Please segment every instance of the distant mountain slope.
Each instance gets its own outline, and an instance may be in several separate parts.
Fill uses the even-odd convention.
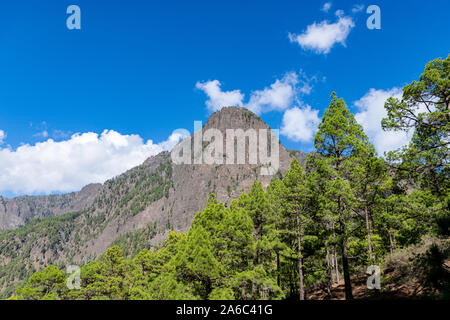
[[[66,194],[60,194],[45,196],[23,196],[11,199],[0,196],[0,231],[17,228],[23,225],[30,220],[34,218],[40,218],[58,215],[69,212],[85,209],[91,205],[98,192],[102,184],[90,184],[78,192],[74,192]]]
[[[261,164],[173,164],[170,152],[164,152],[147,160],[142,164],[106,182],[99,190],[95,190],[95,198],[89,208],[60,216],[32,221],[21,228],[0,233],[0,289],[5,297],[9,294],[16,283],[35,270],[51,264],[64,265],[72,263],[84,263],[96,258],[115,242],[126,248],[129,254],[141,248],[148,248],[164,240],[170,230],[187,231],[196,213],[203,209],[210,193],[215,193],[219,201],[229,203],[243,192],[248,192],[254,180],[260,180],[266,187],[274,176],[260,174]],[[203,132],[212,128],[217,129],[225,135],[227,129],[269,129],[269,126],[253,113],[245,109],[229,107],[213,114],[203,128]],[[279,174],[283,175],[289,167],[291,160],[291,154],[280,143],[279,154]],[[294,155],[303,164],[307,155],[298,152]],[[203,143],[203,148],[207,147],[208,143]],[[247,150],[246,158],[250,157]]]

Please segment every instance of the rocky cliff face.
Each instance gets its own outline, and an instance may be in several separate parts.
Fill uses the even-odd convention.
[[[80,191],[66,194],[45,196],[23,196],[11,199],[0,196],[0,231],[17,228],[23,225],[33,218],[41,218],[59,215],[65,213],[85,209],[91,205],[101,187],[101,184],[89,184]]]
[[[60,201],[52,215],[65,211],[75,211],[76,203],[80,209],[77,213],[44,219],[19,229],[0,234],[0,280],[0,288],[7,292],[11,286],[34,270],[50,264],[84,263],[97,257],[114,244],[119,244],[129,253],[144,248],[149,248],[164,240],[170,230],[187,231],[196,213],[203,209],[210,194],[215,193],[219,201],[228,204],[243,192],[248,192],[255,179],[261,181],[266,188],[274,175],[261,175],[261,169],[265,164],[259,163],[229,164],[225,162],[221,164],[177,164],[172,161],[174,155],[166,151],[148,159],[142,164],[107,182],[99,188],[91,186],[92,194],[88,196],[82,196],[87,190],[68,196],[73,201]],[[268,125],[247,109],[228,107],[213,114],[201,130],[204,134],[210,129],[216,129],[221,132],[225,140],[227,129],[269,129]],[[290,164],[293,152],[289,152],[279,143],[279,169],[275,174],[284,175]],[[306,158],[305,154],[297,152],[295,155],[302,164]],[[83,198],[87,204],[93,198],[92,204],[86,209],[80,208]],[[250,159],[249,142],[247,141],[245,159]],[[211,142],[202,142],[202,150],[207,151]],[[22,275],[18,277],[14,273],[19,269]],[[41,209],[42,217],[48,211]],[[252,152],[259,152],[259,146]],[[224,152],[220,157],[226,157]]]

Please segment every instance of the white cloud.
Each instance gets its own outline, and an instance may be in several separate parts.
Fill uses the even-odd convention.
[[[4,143],[4,139],[6,138],[6,135],[4,131],[2,130],[0,130],[0,145]]]
[[[72,134],[72,132],[63,130],[60,130],[56,129],[58,130],[53,130],[52,135],[53,138],[56,139],[65,139],[71,136]]]
[[[339,9],[339,10],[336,11],[335,14],[337,17],[343,17],[345,13],[344,10]]]
[[[155,144],[150,139],[145,143],[139,135],[124,135],[112,130],[106,130],[99,134],[91,132],[73,135],[67,140],[56,142],[52,139],[32,145],[23,145],[14,150],[9,147],[0,149],[0,192],[11,192],[15,194],[28,194],[62,192],[68,192],[81,189],[85,185],[91,183],[101,183],[141,163],[150,156],[155,155],[164,150],[169,150],[186,135],[179,132],[174,132],[167,141]]]
[[[316,24],[315,22],[307,27],[306,31],[300,34],[295,34],[289,33],[289,38],[291,42],[299,44],[304,50],[311,50],[320,54],[328,54],[333,46],[337,43],[339,43],[345,47],[345,42],[351,30],[355,25],[353,19],[350,17],[339,16],[337,23],[330,23],[326,20]],[[339,10],[335,14],[340,15]]]
[[[289,72],[280,80],[277,79],[272,85],[261,90],[252,91],[249,102],[244,106],[257,114],[274,110],[282,111],[288,108],[292,103],[296,95],[297,87],[296,87],[299,81],[298,75],[294,72]]]
[[[47,138],[49,137],[49,134],[47,130],[43,130],[42,132],[39,132],[33,135],[36,137]]]
[[[191,135],[189,131],[185,129],[176,129],[172,133],[167,140],[160,143],[158,145],[161,149],[161,151],[168,151],[172,150],[175,146],[176,145],[185,138]]]
[[[212,81],[202,82],[196,82],[196,88],[197,88],[205,92],[205,93],[209,98],[206,102],[207,108],[212,112],[219,110],[225,106],[242,106],[242,102],[245,96],[238,90],[229,91],[225,92],[221,90],[221,83],[217,80]]]
[[[332,5],[332,3],[331,2],[327,2],[325,3],[324,3],[323,7],[322,5],[321,11],[326,12],[328,12],[330,9]]]
[[[280,132],[281,134],[286,136],[290,139],[297,142],[302,142],[307,143],[312,142],[315,134],[320,123],[320,119],[318,116],[318,110],[311,109],[309,105],[303,108],[294,107],[288,110],[284,113],[282,121],[282,126]]]
[[[364,8],[364,5],[360,4],[355,5],[352,9],[352,13],[357,13],[361,12]]]
[[[298,94],[309,94],[313,88],[312,83],[317,81],[316,77],[308,78],[301,70],[298,74],[295,72],[289,72],[284,75],[282,79],[278,79],[268,87],[261,90],[255,90],[251,92],[248,102],[244,103],[244,96],[240,90],[226,91],[222,91],[218,80],[214,80],[206,82],[197,82],[196,87],[204,92],[208,97],[206,104],[209,111],[216,111],[226,106],[231,106],[244,107],[258,114],[275,110],[278,111],[283,111],[292,106]]]
[[[402,88],[393,88],[388,90],[378,90],[372,89],[360,99],[354,103],[359,112],[354,115],[358,123],[362,125],[366,133],[375,147],[378,153],[382,155],[387,151],[391,151],[407,144],[411,138],[411,133],[388,131],[383,131],[381,124],[382,119],[388,115],[384,107],[386,100],[390,97],[401,98],[402,94]]]

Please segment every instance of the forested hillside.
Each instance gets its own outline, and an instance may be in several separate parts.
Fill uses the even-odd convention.
[[[203,210],[198,211],[187,233],[172,231],[161,245],[148,247],[146,241],[156,234],[157,225],[149,224],[143,229],[122,235],[100,258],[85,263],[81,270],[81,289],[69,290],[66,285],[67,276],[63,267],[73,261],[59,259],[60,267],[51,265],[33,275],[15,291],[14,298],[21,299],[303,299],[320,290],[330,297],[334,287],[342,281],[345,299],[352,299],[357,278],[371,265],[381,266],[383,271],[382,290],[372,292],[374,296],[388,293],[396,283],[412,281],[416,287],[410,297],[450,298],[450,201],[449,197],[450,57],[430,61],[420,78],[404,88],[402,99],[390,99],[385,103],[388,114],[382,124],[385,130],[413,130],[414,134],[409,145],[382,158],[376,151],[342,98],[333,93],[329,107],[325,112],[315,137],[315,149],[301,165],[294,157],[288,170],[274,176],[266,188],[260,181],[255,181],[249,190],[231,202],[219,201],[214,194],[210,195]],[[152,183],[143,189],[149,191],[141,197],[139,192],[130,195],[137,205],[167,197],[170,186],[171,166],[162,160]],[[91,235],[89,217],[100,225],[115,216],[86,215],[82,227],[72,225],[72,220],[85,215],[74,213],[50,221],[58,230],[67,230],[71,238],[77,234],[77,227]],[[5,250],[16,250],[9,240],[14,237],[21,240],[23,230],[0,234],[0,248],[3,259],[8,259]],[[57,242],[47,238],[45,248],[62,248],[66,236],[61,232]],[[43,219],[28,226],[38,231],[40,225],[50,223]],[[101,203],[100,208],[119,208],[120,203]],[[133,202],[128,201],[126,215],[133,214]],[[18,261],[30,254],[25,250]],[[121,188],[113,193],[131,192]],[[136,171],[136,184],[142,172]]]
[[[260,181],[266,188],[273,176],[260,174],[262,163],[225,165],[209,164],[173,164],[170,152],[163,152],[155,156],[149,158],[141,165],[131,169],[99,186],[92,196],[91,204],[84,209],[66,213],[58,217],[38,218],[32,220],[24,227],[0,233],[0,297],[9,297],[17,286],[36,271],[51,265],[64,266],[70,264],[82,265],[97,258],[115,244],[120,244],[124,249],[127,256],[133,256],[142,249],[154,247],[166,239],[171,229],[183,232],[188,231],[195,214],[203,208],[211,192],[215,193],[218,200],[228,204],[243,192],[248,192],[255,180]],[[219,130],[225,135],[226,129],[266,129],[270,127],[253,113],[243,108],[229,107],[214,113],[203,127],[203,131],[213,128]],[[296,151],[289,152],[280,144],[280,166],[278,175],[283,175],[288,169],[293,153],[304,164],[306,160],[306,154]],[[251,155],[248,147],[246,157]],[[259,152],[257,148],[251,152]]]

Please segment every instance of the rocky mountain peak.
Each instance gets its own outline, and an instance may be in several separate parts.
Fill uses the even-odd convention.
[[[203,129],[215,128],[224,131],[227,129],[247,129],[251,128],[256,129],[268,129],[269,127],[261,118],[251,111],[245,108],[239,107],[223,107],[222,109],[212,114],[206,123]]]

